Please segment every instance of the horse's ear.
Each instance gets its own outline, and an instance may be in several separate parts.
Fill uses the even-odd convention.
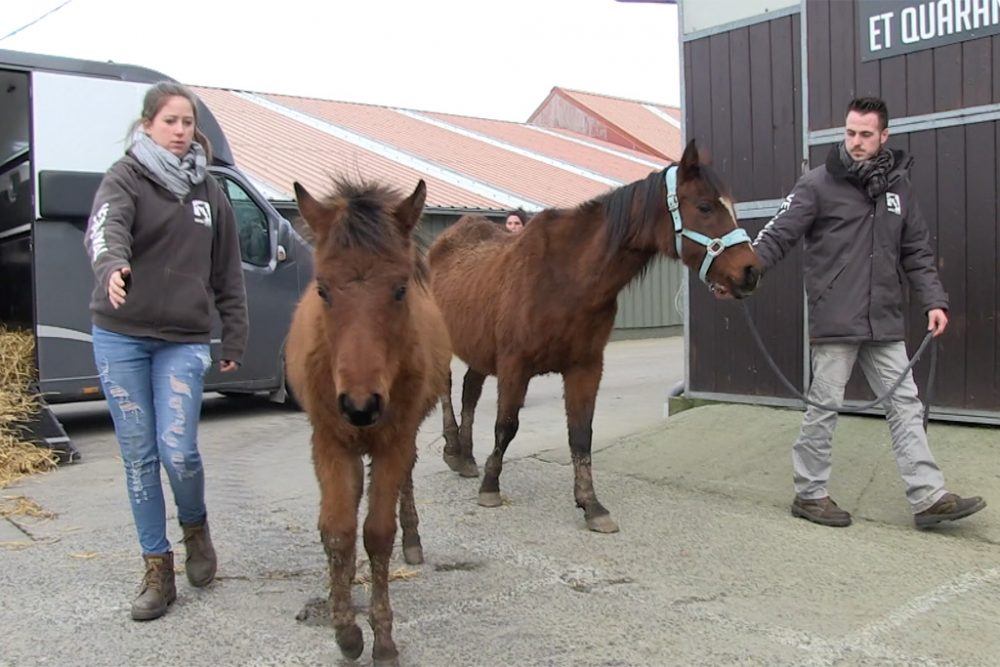
[[[394,211],[394,215],[404,234],[408,235],[421,217],[426,199],[426,186],[424,180],[420,179],[413,193],[401,202]]]
[[[687,145],[681,159],[679,166],[679,176],[681,180],[685,180],[699,177],[699,172],[700,162],[699,151],[693,138]]]
[[[300,213],[314,232],[319,232],[321,228],[326,220],[323,207],[320,203],[316,201],[300,183],[296,181],[293,185],[297,204]]]

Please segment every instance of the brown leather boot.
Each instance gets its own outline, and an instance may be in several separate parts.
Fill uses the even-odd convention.
[[[985,508],[987,503],[980,497],[963,498],[953,493],[946,493],[932,506],[926,510],[914,515],[915,526],[920,529],[931,527],[945,521],[952,521],[964,518]]]
[[[146,568],[142,584],[138,595],[132,603],[131,608],[131,616],[133,620],[139,621],[156,619],[164,615],[169,607],[176,599],[173,553],[169,552],[162,554],[149,554],[143,556]]]
[[[829,496],[817,499],[803,499],[797,496],[791,507],[792,516],[800,517],[821,525],[835,527],[845,527],[851,524],[851,515],[845,510],[840,509],[834,501]]]
[[[190,526],[182,526],[184,543],[186,552],[185,565],[186,576],[191,585],[195,587],[205,587],[214,580],[217,568],[217,557],[211,539],[207,518],[202,524]]]

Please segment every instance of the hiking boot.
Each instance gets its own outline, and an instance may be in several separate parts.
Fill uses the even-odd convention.
[[[181,526],[183,531],[183,541],[186,553],[185,562],[185,573],[190,584],[195,587],[205,587],[213,581],[216,573],[217,565],[216,554],[212,543],[207,519],[200,524],[189,526]]]
[[[845,527],[851,525],[851,515],[847,511],[840,509],[834,501],[829,496],[817,499],[803,499],[797,496],[791,506],[791,512],[793,516],[800,517],[821,525],[835,527]]]
[[[927,528],[945,521],[953,521],[967,517],[985,508],[987,503],[980,497],[963,498],[953,493],[945,493],[936,503],[926,510],[914,515],[915,526],[919,529]]]
[[[138,594],[131,606],[131,618],[138,621],[152,620],[162,616],[166,613],[168,606],[174,602],[176,598],[173,553],[168,552],[163,554],[149,554],[143,556],[146,568],[142,584]]]

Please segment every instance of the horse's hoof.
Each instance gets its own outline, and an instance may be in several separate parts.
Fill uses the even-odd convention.
[[[350,660],[356,660],[362,653],[364,646],[363,636],[360,628],[356,623],[336,631],[336,641],[343,655]]]
[[[458,473],[461,477],[470,478],[475,478],[479,476],[479,471],[475,458],[445,453],[443,459],[450,469]]]
[[[399,667],[400,663],[398,659],[398,654],[394,656],[387,658],[373,657],[373,667]]]
[[[502,503],[500,492],[480,492],[478,496],[478,504],[483,507],[499,507]]]
[[[462,478],[478,478],[480,473],[476,460],[467,458],[468,459],[463,459],[457,471]]]
[[[446,451],[443,455],[443,459],[450,469],[461,474],[465,460],[464,458],[456,454],[451,454]]]
[[[595,532],[604,533],[614,533],[620,531],[617,523],[611,518],[609,514],[604,514],[598,516],[587,518],[586,521],[588,529]]]
[[[418,545],[416,546],[410,546],[403,549],[404,560],[407,564],[414,565],[422,564],[424,561],[422,546]]]
[[[393,642],[378,644],[373,645],[373,662],[376,667],[397,667],[399,663],[398,660],[398,652]]]

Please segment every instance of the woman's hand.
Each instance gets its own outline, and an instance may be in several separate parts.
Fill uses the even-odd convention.
[[[130,267],[126,267],[114,271],[110,274],[107,291],[109,300],[113,308],[117,309],[126,302],[127,288],[127,282],[130,275]]]
[[[235,361],[222,359],[220,362],[219,367],[221,372],[225,373],[234,371],[238,369],[240,364]]]

